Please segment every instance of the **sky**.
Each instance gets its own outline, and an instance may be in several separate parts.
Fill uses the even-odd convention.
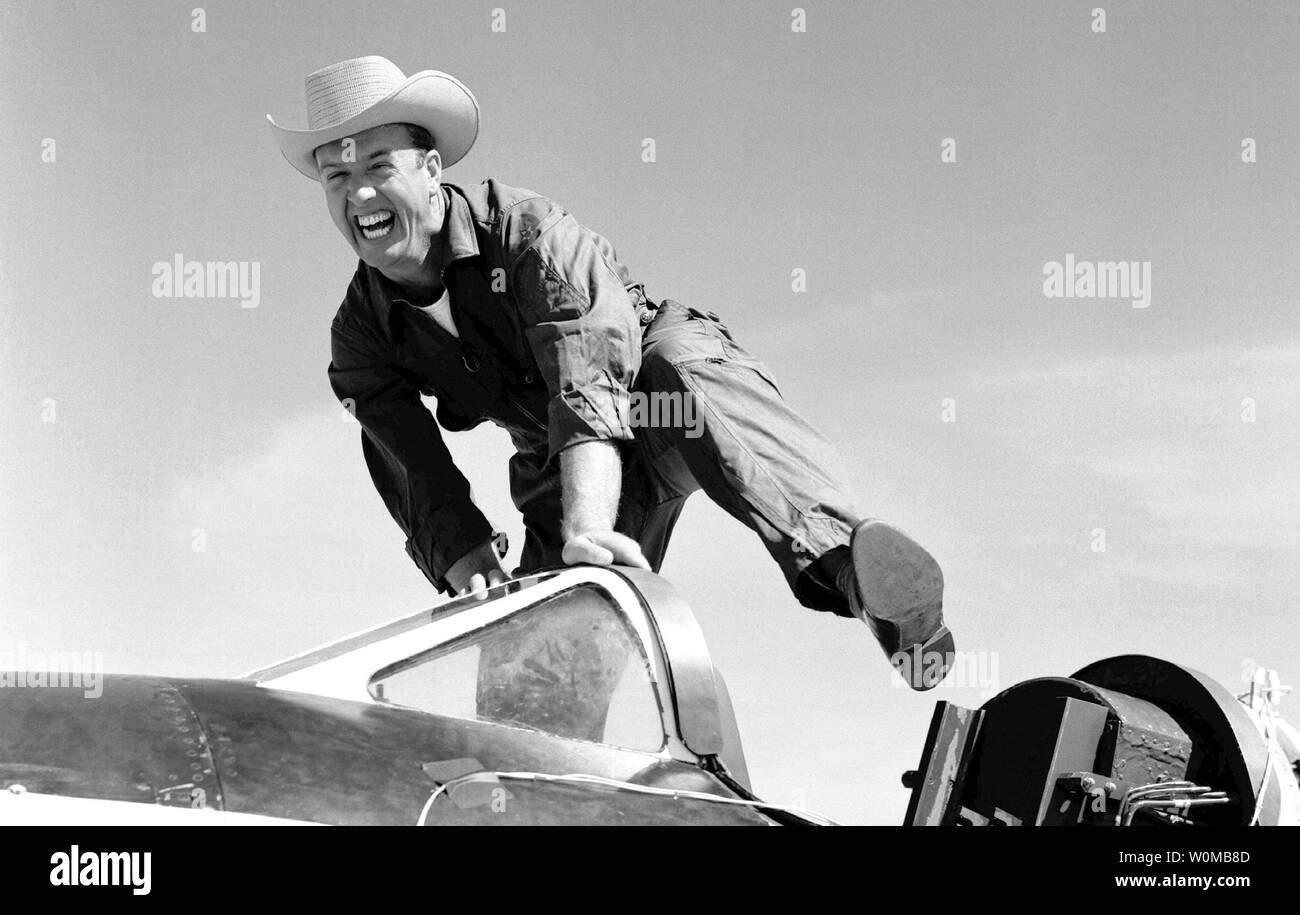
[[[809,807],[844,823],[899,823],[935,700],[975,707],[1021,679],[1067,675],[1100,658],[1136,651],[1187,664],[1236,689],[1256,663],[1300,679],[1300,472],[1300,157],[1300,4],[1162,2],[804,3],[803,32],[790,3],[204,3],[168,3],[6,2],[0,5],[0,153],[10,215],[0,233],[0,650],[101,652],[108,671],[226,677],[442,600],[413,565],[364,468],[356,426],[342,416],[327,383],[329,327],[357,261],[328,218],[321,189],[282,160],[264,118],[305,127],[304,76],[337,59],[381,53],[407,72],[440,68],[468,84],[484,111],[478,144],[444,179],[470,185],[491,177],[547,195],[611,241],[647,294],[714,310],[775,375],[786,398],[835,443],[858,512],[901,525],[938,557],[946,577],[945,613],[966,656],[961,681],[918,695],[897,686],[865,626],[800,608],[757,538],[698,493],[687,505],[662,572],[692,605],[731,690],[756,791],[768,800]],[[520,545],[523,531],[506,491],[507,436],[494,426],[446,437],[488,517]],[[258,300],[155,297],[153,266],[176,259],[258,264]],[[1150,264],[1149,305],[1123,297],[1048,297],[1043,268],[1067,259]]]

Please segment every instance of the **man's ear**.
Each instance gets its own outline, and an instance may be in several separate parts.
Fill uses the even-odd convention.
[[[425,153],[424,160],[424,166],[430,175],[434,183],[440,183],[442,169],[441,158],[436,149],[431,149]]]

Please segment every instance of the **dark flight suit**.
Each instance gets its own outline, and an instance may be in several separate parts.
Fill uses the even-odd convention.
[[[451,459],[439,428],[459,432],[489,419],[508,430],[517,453],[510,459],[510,492],[527,530],[518,574],[561,564],[559,452],[572,445],[592,440],[615,442],[623,458],[622,496],[615,529],[636,539],[657,572],[686,497],[697,488],[760,535],[802,605],[849,616],[843,596],[802,571],[830,549],[846,545],[857,516],[829,471],[830,445],[784,402],[768,369],[739,345],[716,315],[669,300],[650,301],[603,237],[579,225],[564,209],[540,195],[491,180],[468,188],[444,183],[443,278],[459,337],[452,335],[377,270],[360,263],[332,325],[331,387],[361,425],[363,453],[374,483],[407,538],[407,551],[436,588],[451,593],[444,574],[456,561],[492,535],[492,527],[471,499],[468,483]],[[694,398],[695,421],[636,426],[633,400],[655,394]],[[436,421],[421,401],[421,394],[437,398]]]

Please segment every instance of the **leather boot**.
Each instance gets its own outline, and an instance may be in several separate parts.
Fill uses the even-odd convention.
[[[943,575],[936,561],[926,550],[900,530],[879,520],[867,519],[853,529],[848,560],[842,563],[835,578],[839,591],[845,596],[854,615],[869,626],[891,663],[913,690],[923,691],[935,687],[947,673],[954,660],[955,644],[951,633],[942,620]]]

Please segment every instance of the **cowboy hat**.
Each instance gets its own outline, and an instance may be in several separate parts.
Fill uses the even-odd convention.
[[[477,137],[479,122],[479,106],[471,91],[458,80],[441,71],[423,70],[407,78],[392,62],[381,56],[367,56],[337,62],[314,72],[305,79],[309,128],[302,130],[282,127],[268,113],[267,118],[284,157],[300,172],[313,180],[320,180],[313,151],[319,147],[383,124],[409,123],[424,127],[432,136],[444,167],[450,166],[465,156]]]

